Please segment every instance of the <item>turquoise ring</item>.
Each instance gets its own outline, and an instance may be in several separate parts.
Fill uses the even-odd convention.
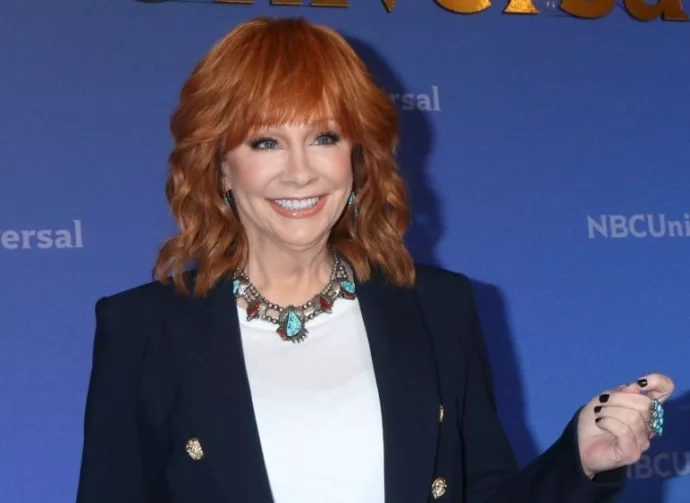
[[[645,421],[645,424],[650,437],[657,436],[661,436],[663,433],[664,415],[664,411],[663,407],[660,402],[656,398],[652,402],[650,409],[651,416],[650,420]]]

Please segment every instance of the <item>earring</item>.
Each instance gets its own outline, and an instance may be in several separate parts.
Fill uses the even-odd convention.
[[[222,196],[225,203],[228,208],[232,211],[234,211],[234,199],[231,190],[227,190],[223,192]]]
[[[348,208],[352,206],[355,202],[356,196],[356,192],[352,191],[349,197],[347,202],[347,206]],[[355,206],[354,213],[355,218],[357,218],[359,214],[359,208]]]

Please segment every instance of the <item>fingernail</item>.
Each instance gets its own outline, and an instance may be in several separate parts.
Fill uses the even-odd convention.
[[[594,412],[597,413],[599,413],[602,409],[604,407],[600,406],[595,406],[594,408]]]
[[[609,398],[609,394],[603,394],[599,396],[599,400],[601,403],[605,403],[607,402]]]
[[[602,417],[598,417],[595,419],[595,423],[597,423],[602,419],[603,419]]]
[[[648,383],[647,379],[643,378],[637,381],[638,386],[642,388],[646,387],[648,384]]]

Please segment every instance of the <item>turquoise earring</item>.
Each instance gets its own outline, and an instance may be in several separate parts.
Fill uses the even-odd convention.
[[[347,204],[348,208],[352,206],[355,202],[356,196],[356,192],[352,191],[348,199]],[[354,215],[356,219],[357,218],[359,214],[359,208],[355,207],[354,211]]]
[[[233,196],[231,190],[228,190],[224,191],[222,196],[225,203],[228,208],[232,211],[234,211],[234,203]]]

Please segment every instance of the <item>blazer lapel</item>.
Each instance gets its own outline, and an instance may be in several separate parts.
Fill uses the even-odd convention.
[[[225,489],[226,501],[245,501],[255,503],[273,503],[253,409],[251,395],[242,348],[235,299],[230,281],[224,280],[206,298],[178,297],[174,310],[168,313],[170,330],[173,336],[182,392],[194,427],[204,452],[204,460],[211,466],[220,485]]]
[[[439,428],[440,395],[435,356],[431,339],[414,292],[386,284],[380,276],[356,286],[369,341],[381,404],[384,438],[385,486],[386,503],[418,503],[429,499],[434,474]]]

